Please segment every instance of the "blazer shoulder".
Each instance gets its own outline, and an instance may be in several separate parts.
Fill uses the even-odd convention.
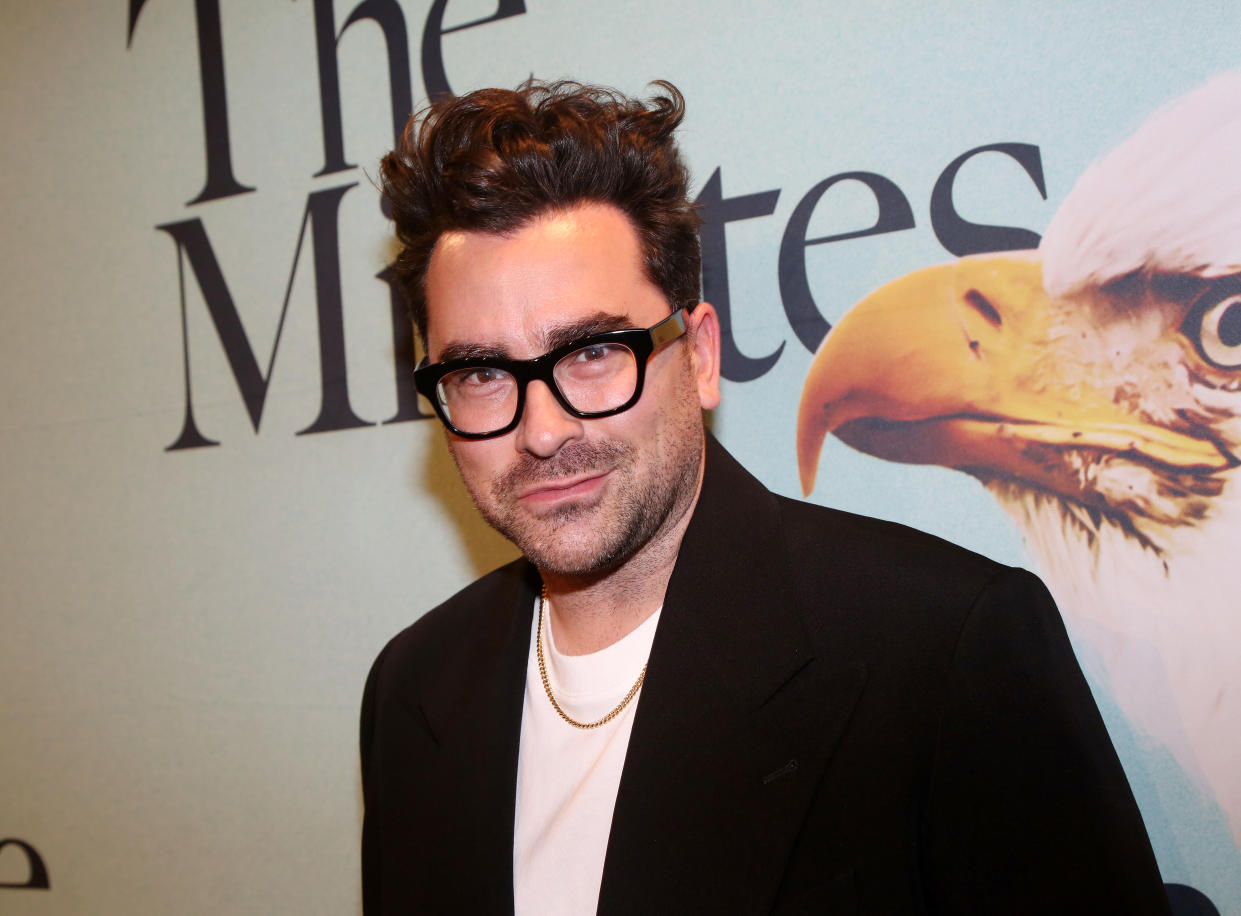
[[[466,657],[478,648],[481,636],[506,633],[512,622],[513,613],[523,589],[536,590],[531,580],[532,568],[528,562],[519,558],[483,576],[430,610],[389,640],[376,658],[371,674],[371,680],[386,680],[393,676],[408,676],[414,672],[421,672],[422,676],[464,662]]]
[[[882,572],[909,582],[916,587],[924,583],[960,582],[965,589],[975,591],[997,576],[1011,568],[945,539],[902,524],[847,512],[777,495],[790,554],[809,562],[819,557],[817,565],[822,565],[824,552],[846,563],[860,575]]]
[[[1052,599],[1037,576],[1024,569],[1006,566],[941,538],[898,524],[780,498],[783,551],[807,625],[819,643],[848,642],[862,655],[899,661],[898,667],[919,668],[929,665],[941,671],[951,663],[961,634],[980,608],[995,606],[1005,609],[998,619],[1014,623],[1034,617],[1062,627]]]

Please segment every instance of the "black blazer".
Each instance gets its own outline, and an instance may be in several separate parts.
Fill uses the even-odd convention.
[[[709,438],[704,486],[671,577],[621,778],[602,879],[599,913],[1168,913],[1163,888],[1138,810],[1049,595],[1034,575],[997,564],[921,532],[774,496]],[[512,913],[514,800],[526,659],[538,575],[523,559],[485,576],[398,634],[378,656],[366,685],[360,730],[364,795],[363,890],[365,913]]]

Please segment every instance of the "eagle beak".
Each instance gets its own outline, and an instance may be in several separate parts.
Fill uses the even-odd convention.
[[[1041,265],[1035,252],[1010,252],[1002,255],[975,256],[911,273],[877,290],[852,308],[830,332],[814,358],[803,389],[798,418],[797,451],[803,493],[813,490],[822,443],[829,432],[865,453],[905,463],[933,463],[983,474],[1009,474],[1062,489],[1067,481],[1048,477],[1063,473],[1050,454],[1071,446],[1122,452],[1193,472],[1222,469],[1232,463],[1212,442],[1142,420],[1120,403],[1105,379],[1072,378],[1058,364],[1052,324],[1055,304],[1043,288]]]

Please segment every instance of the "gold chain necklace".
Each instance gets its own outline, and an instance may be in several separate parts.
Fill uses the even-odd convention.
[[[544,585],[540,599],[538,626],[536,637],[536,651],[539,671],[546,694],[556,713],[567,723],[576,728],[586,730],[597,728],[609,722],[619,715],[633,699],[643,684],[647,668],[645,663],[636,681],[619,704],[604,716],[596,721],[588,723],[579,722],[568,715],[561,707],[554,696],[550,684],[546,668],[543,650],[543,628],[544,612],[548,605],[546,586]]]

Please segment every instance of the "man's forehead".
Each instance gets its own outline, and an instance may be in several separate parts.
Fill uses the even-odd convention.
[[[637,231],[629,217],[613,205],[599,202],[584,202],[569,207],[546,210],[505,231],[497,232],[463,229],[449,229],[440,234],[431,250],[428,272],[449,265],[464,266],[485,258],[489,268],[521,272],[534,263],[573,264],[587,269],[606,265],[612,269],[622,266],[642,272],[644,267],[641,245]],[[455,275],[457,281],[469,278]]]
[[[597,310],[587,315],[555,317],[533,329],[519,341],[515,339],[511,328],[500,327],[492,328],[480,327],[477,334],[470,338],[456,337],[443,343],[435,357],[438,362],[469,357],[488,356],[530,358],[585,337],[610,331],[632,328],[636,326],[634,319],[628,314]],[[515,351],[526,350],[527,336],[532,336],[538,352],[533,354],[519,353]]]
[[[515,358],[531,358],[578,337],[609,330],[649,326],[665,307],[662,293],[648,279],[637,236],[628,217],[612,206],[592,203],[541,215],[513,231],[500,234],[458,230],[445,233],[435,245],[426,277],[427,331],[431,358],[439,362],[450,357],[447,353],[506,355]]]

